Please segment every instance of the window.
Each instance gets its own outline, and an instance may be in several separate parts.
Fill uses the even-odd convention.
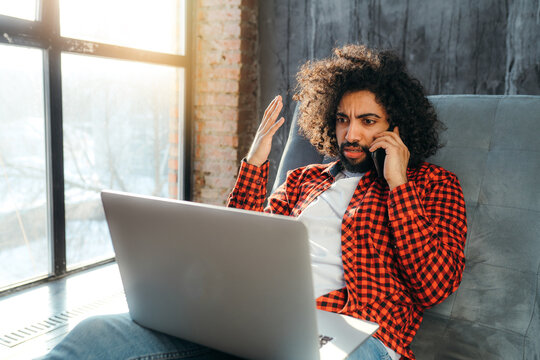
[[[47,195],[45,128],[43,94],[43,51],[39,49],[11,46],[0,44],[0,195],[0,287],[20,282],[32,277],[48,275],[49,269],[48,257]]]
[[[60,0],[60,15],[61,35],[70,38],[75,38],[136,48],[153,51],[183,55],[185,48],[185,20],[184,1],[172,0],[161,0],[157,1],[145,0]]]
[[[0,4],[0,130],[0,273],[0,293],[18,286],[54,278],[79,268],[110,261],[114,255],[99,196],[101,189],[111,189],[163,197],[189,198],[190,145],[188,121],[190,65],[188,40],[190,1],[180,0],[151,1],[147,0],[61,0],[2,0]]]
[[[0,3],[0,14],[21,19],[32,20],[37,20],[37,16],[38,0],[2,0]]]

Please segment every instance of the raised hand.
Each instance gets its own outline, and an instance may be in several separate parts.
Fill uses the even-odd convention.
[[[391,131],[384,131],[374,136],[375,139],[368,150],[372,152],[379,148],[384,148],[386,155],[384,166],[384,176],[391,190],[398,186],[407,182],[407,168],[410,156],[410,152],[399,135],[399,130],[397,126]]]
[[[283,107],[282,97],[279,95],[274,98],[265,111],[260,125],[257,131],[249,152],[245,160],[250,164],[257,166],[261,166],[267,160],[271,150],[272,140],[273,136],[285,121],[285,120],[282,116],[278,121],[277,119]]]

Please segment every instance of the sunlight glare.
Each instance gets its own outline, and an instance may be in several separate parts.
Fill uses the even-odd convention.
[[[0,14],[18,18],[32,21],[37,19],[37,0],[0,0]]]
[[[140,0],[60,0],[61,35],[66,37],[77,38],[153,51],[180,54],[184,54],[185,10],[184,12],[185,0],[162,0],[158,1]]]

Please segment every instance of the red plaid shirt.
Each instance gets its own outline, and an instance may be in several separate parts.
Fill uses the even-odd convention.
[[[381,326],[374,336],[406,358],[415,359],[410,346],[422,320],[424,310],[442,301],[459,287],[464,267],[464,250],[467,227],[465,205],[461,187],[456,176],[440,167],[423,162],[418,168],[408,170],[408,182],[390,191],[386,181],[377,177],[374,171],[368,172],[359,182],[342,220],[342,254],[346,287],[329,293],[318,298],[317,305],[319,309],[345,314],[377,323]],[[340,162],[324,165],[311,165],[291,171],[286,181],[268,200],[268,204],[264,211],[277,214],[297,216],[315,199],[330,187],[341,168]],[[243,161],[236,184],[228,200],[228,206],[262,212],[266,194],[268,162],[259,168]]]

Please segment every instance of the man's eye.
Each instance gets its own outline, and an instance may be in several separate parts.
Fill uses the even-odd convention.
[[[344,118],[338,117],[337,120],[338,123],[345,123],[347,120]]]
[[[376,121],[371,119],[364,119],[364,122],[369,125],[372,125],[376,123]]]

